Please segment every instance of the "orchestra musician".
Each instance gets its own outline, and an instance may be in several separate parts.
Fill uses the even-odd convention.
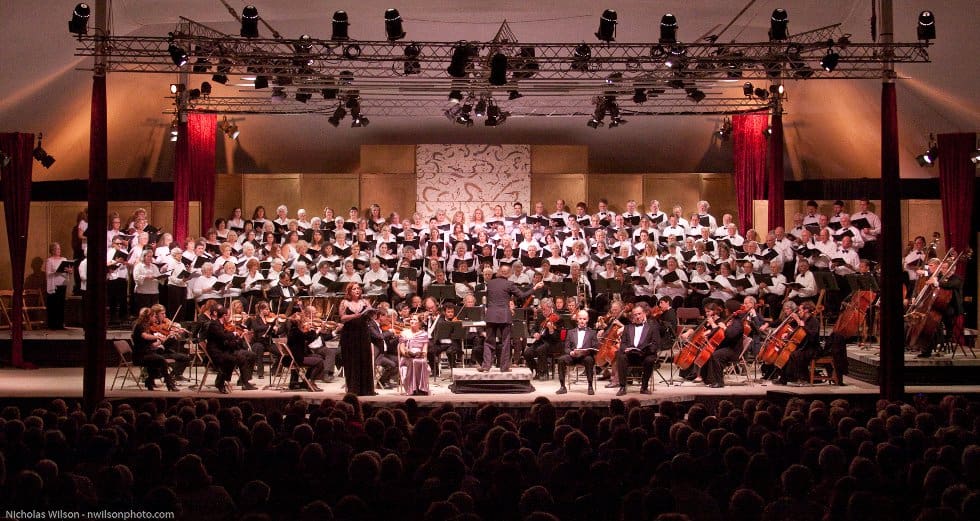
[[[617,369],[619,380],[619,389],[616,396],[621,396],[627,394],[628,367],[633,364],[642,366],[640,394],[651,394],[649,387],[649,382],[657,362],[657,351],[660,346],[660,336],[659,325],[648,320],[649,312],[649,305],[645,302],[637,302],[630,313],[630,323],[623,329],[616,357]]]
[[[324,326],[321,321],[315,321],[316,308],[312,306],[304,308],[296,306],[288,321],[287,342],[290,351],[296,358],[297,363],[306,368],[305,377],[308,387],[300,382],[299,374],[295,369],[290,372],[289,390],[300,390],[307,389],[311,391],[320,391],[315,381],[322,376],[326,369],[324,357],[313,349],[312,345],[324,332]]]
[[[144,307],[140,311],[134,326],[132,334],[133,350],[133,362],[144,367],[147,373],[144,385],[147,390],[154,391],[156,378],[164,377],[168,391],[177,391],[178,389],[171,374],[166,371],[166,360],[162,353],[164,349],[162,341],[150,329],[152,325],[154,312],[149,308]]]
[[[511,359],[510,352],[513,313],[510,308],[510,299],[514,298],[516,302],[522,302],[530,296],[534,291],[543,287],[543,283],[539,282],[527,290],[520,290],[515,283],[509,280],[511,274],[509,265],[501,265],[495,277],[487,282],[486,308],[487,337],[484,346],[483,364],[477,371],[484,372],[489,371],[492,365],[494,350],[499,360],[501,372],[509,372]]]
[[[170,374],[174,381],[185,381],[188,379],[182,375],[190,363],[191,357],[179,347],[182,338],[187,338],[189,332],[176,323],[168,319],[166,315],[166,310],[161,304],[155,304],[150,307],[151,313],[151,330],[160,341],[162,345],[162,351],[159,352],[165,359],[173,359],[173,366]]]
[[[951,271],[950,260],[940,261],[934,258],[929,261],[929,271],[924,276],[929,276],[924,285],[930,285],[951,292],[949,303],[943,311],[941,318],[943,327],[937,331],[933,338],[926,342],[922,350],[916,357],[920,358],[930,358],[936,346],[946,338],[954,335],[956,323],[958,317],[962,317],[964,312],[963,301],[963,280],[956,274],[955,270]],[[950,273],[947,277],[941,277],[942,273]]]
[[[263,356],[265,352],[269,352],[272,359],[272,365],[276,366],[279,362],[279,351],[273,348],[273,338],[281,335],[285,328],[285,317],[280,317],[272,313],[268,301],[259,301],[255,306],[255,315],[248,318],[245,324],[246,329],[251,332],[251,349],[257,362],[256,376],[260,379],[264,378],[264,367]]]
[[[455,367],[457,358],[462,352],[460,342],[456,339],[451,338],[454,322],[458,322],[455,305],[448,303],[443,305],[440,311],[427,321],[426,328],[429,338],[429,344],[427,352],[429,357],[429,363],[434,377],[439,377],[439,360],[442,353],[446,352],[450,367]]]
[[[556,394],[563,394],[567,393],[566,383],[567,367],[577,365],[584,365],[588,386],[587,394],[591,395],[595,394],[593,383],[595,362],[594,358],[599,346],[596,330],[588,327],[589,316],[587,311],[580,310],[574,315],[577,327],[567,331],[563,355],[558,358],[559,382],[560,386]]]
[[[367,316],[368,320],[367,324],[375,360],[374,364],[383,368],[377,383],[385,390],[395,387],[390,381],[397,376],[397,360],[392,357],[390,346],[397,345],[396,334],[391,329],[391,317],[387,314],[382,314],[377,310],[371,310]]]
[[[723,338],[701,370],[702,381],[710,388],[724,388],[723,368],[736,360],[741,352],[743,336],[744,305],[736,300],[728,300],[724,308],[715,305],[705,308],[705,314],[709,330],[713,333],[718,329],[725,331]],[[722,314],[723,309],[726,313]]]
[[[215,385],[222,394],[228,394],[231,390],[227,387],[233,371],[236,366],[240,373],[239,383],[243,390],[253,390],[258,388],[249,382],[255,362],[255,355],[244,348],[240,335],[231,324],[229,315],[224,307],[217,305],[210,310],[210,319],[206,331],[206,349],[214,364],[217,375],[215,381]]]
[[[535,380],[547,380],[547,361],[548,355],[557,351],[561,341],[560,318],[554,308],[554,301],[550,298],[542,298],[539,303],[538,308],[540,312],[540,323],[536,320],[529,325],[532,332],[533,343],[525,348],[523,355],[527,367],[533,371]]]
[[[791,320],[795,320],[797,327],[805,329],[806,335],[804,339],[790,355],[789,360],[784,367],[777,383],[784,385],[790,382],[801,382],[808,374],[808,368],[810,360],[817,356],[820,350],[819,336],[820,330],[819,318],[815,315],[816,307],[812,302],[806,301],[799,305]]]

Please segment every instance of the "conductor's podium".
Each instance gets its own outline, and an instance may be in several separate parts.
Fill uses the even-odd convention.
[[[532,375],[530,369],[523,367],[512,367],[509,372],[503,373],[495,367],[488,372],[480,372],[474,368],[456,368],[453,372],[453,383],[450,387],[451,391],[458,394],[473,394],[477,393],[490,394],[509,394],[530,393],[536,391],[531,383]]]

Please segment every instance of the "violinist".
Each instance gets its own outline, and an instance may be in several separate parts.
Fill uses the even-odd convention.
[[[633,365],[642,365],[641,394],[651,394],[649,387],[649,382],[657,361],[657,351],[660,346],[660,338],[659,325],[648,320],[649,312],[649,305],[645,302],[637,302],[630,313],[630,323],[624,329],[621,336],[620,344],[616,357],[617,369],[619,380],[619,389],[616,396],[621,396],[627,394],[627,386],[628,366]]]
[[[397,339],[392,327],[391,317],[387,314],[382,314],[375,310],[370,310],[368,314],[368,332],[370,336],[375,358],[375,365],[383,368],[378,383],[381,388],[389,390],[395,387],[390,381],[397,376]]]
[[[155,379],[160,377],[164,378],[168,391],[174,391],[178,390],[171,375],[166,370],[166,362],[163,353],[163,342],[151,330],[153,323],[153,313],[151,309],[144,307],[140,311],[132,332],[133,352],[133,363],[145,367],[147,374],[144,384],[146,389],[152,391],[155,387]]]
[[[301,390],[320,391],[314,382],[325,372],[325,364],[323,356],[313,350],[311,346],[320,334],[324,332],[322,322],[314,322],[315,307],[309,305],[305,310],[298,305],[293,310],[288,322],[287,343],[290,352],[296,357],[297,364],[306,368],[305,379],[309,386],[300,382],[298,370],[291,370],[289,388],[291,390]]]
[[[791,354],[789,360],[783,369],[782,374],[776,382],[785,386],[790,381],[801,382],[808,373],[808,367],[810,360],[819,354],[820,346],[819,340],[820,324],[815,312],[816,307],[812,302],[806,301],[799,305],[796,312],[791,318],[798,328],[803,328],[806,332],[805,338]]]
[[[272,357],[273,367],[278,364],[279,356],[278,350],[273,348],[273,338],[282,334],[285,329],[284,324],[285,318],[273,314],[267,301],[259,301],[255,307],[255,315],[247,319],[245,326],[251,334],[251,349],[257,362],[257,377],[260,379],[264,378],[264,369],[263,354],[268,351]]]
[[[561,341],[559,324],[560,318],[554,309],[554,304],[552,298],[543,298],[539,303],[539,308],[541,321],[531,323],[533,343],[525,348],[523,354],[526,366],[535,372],[534,380],[547,380],[547,358],[549,353],[555,352]]]
[[[170,374],[174,381],[185,381],[188,379],[182,375],[190,362],[190,356],[179,349],[180,342],[179,338],[189,333],[178,324],[166,318],[166,310],[162,304],[156,304],[150,307],[151,313],[151,321],[150,330],[160,341],[162,349],[159,353],[166,359],[175,360]]]
[[[567,394],[567,389],[565,384],[568,365],[583,365],[588,383],[587,395],[595,395],[593,383],[594,377],[594,357],[599,348],[598,338],[595,330],[588,327],[589,316],[587,311],[581,310],[574,314],[577,326],[567,332],[563,353],[558,359],[559,382],[560,386],[555,394]]]
[[[720,329],[724,331],[723,338],[701,370],[702,381],[711,388],[724,388],[723,368],[738,359],[742,348],[744,320],[746,312],[744,305],[736,300],[728,300],[723,308],[713,307],[705,309],[708,327],[713,333]],[[728,321],[724,321],[725,316],[718,313],[722,309],[727,312]]]
[[[226,309],[221,306],[215,306],[210,312],[211,320],[208,324],[206,332],[206,349],[214,364],[217,373],[215,385],[222,394],[227,394],[231,391],[227,387],[235,366],[239,369],[241,377],[238,382],[243,390],[253,390],[257,388],[250,383],[255,356],[249,351],[245,350],[240,337],[233,327],[226,327],[232,324]]]

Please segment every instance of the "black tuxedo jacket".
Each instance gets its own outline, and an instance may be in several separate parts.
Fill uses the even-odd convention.
[[[649,320],[643,325],[642,334],[638,344],[634,340],[637,326],[631,323],[626,326],[621,336],[619,352],[624,352],[638,347],[643,354],[655,354],[660,343],[659,324]]]

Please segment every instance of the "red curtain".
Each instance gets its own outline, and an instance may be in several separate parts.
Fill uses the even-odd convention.
[[[30,208],[33,159],[34,134],[24,133],[1,133],[0,138],[0,149],[11,158],[8,167],[2,167],[2,185],[8,245],[10,254],[12,287],[13,291],[11,315],[11,360],[13,366],[21,368],[33,367],[23,361],[23,300],[24,276]]]
[[[202,234],[213,225],[214,213],[215,175],[216,175],[215,156],[216,114],[187,114],[187,121],[178,124],[178,138],[176,150],[174,182],[174,214],[173,233],[175,240],[182,246],[188,232],[189,209],[188,202],[195,199],[201,202],[201,218],[200,229]]]
[[[778,111],[772,115],[771,126],[772,132],[769,138],[768,156],[768,188],[767,193],[768,197],[768,228],[772,230],[785,224],[784,193],[784,165],[783,160],[784,148],[782,114]],[[765,230],[760,230],[760,235],[765,237]]]
[[[969,158],[976,150],[976,133],[957,133],[955,134],[940,134],[938,138],[939,156],[940,189],[946,248],[954,248],[958,253],[969,246],[972,232],[971,227],[973,214],[976,167]],[[961,262],[956,271],[961,277],[965,275],[966,264]]]
[[[733,120],[734,169],[734,179],[740,228],[742,234],[753,226],[753,200],[765,198],[766,180],[766,146],[764,132],[768,124],[768,113],[757,113],[734,115]]]

